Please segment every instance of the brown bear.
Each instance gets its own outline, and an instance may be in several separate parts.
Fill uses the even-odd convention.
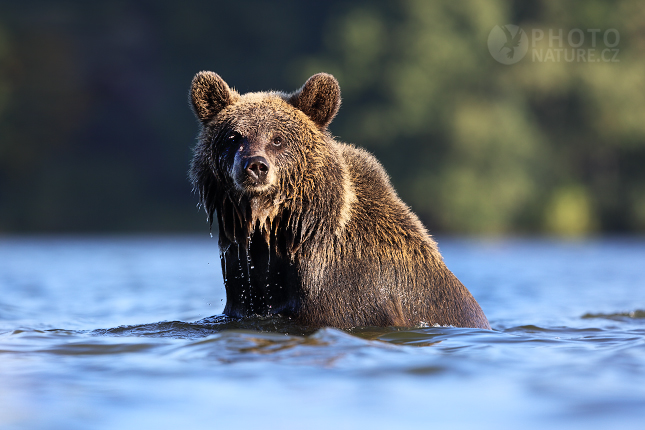
[[[212,225],[216,213],[222,266],[227,298],[224,314],[233,317],[280,314],[307,325],[332,327],[447,325],[462,327],[490,328],[487,318],[472,295],[446,266],[436,244],[418,218],[398,197],[381,165],[371,154],[353,146],[337,142],[327,130],[341,103],[339,83],[332,75],[322,73],[314,75],[298,90],[290,94],[279,92],[259,92],[240,95],[214,72],[199,72],[192,81],[190,101],[201,126],[190,170],[190,178]]]

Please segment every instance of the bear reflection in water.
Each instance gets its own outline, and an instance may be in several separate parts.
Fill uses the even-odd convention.
[[[335,141],[326,129],[340,108],[340,85],[332,75],[321,73],[310,77],[302,88],[292,93],[264,92],[241,94],[230,88],[220,76],[212,72],[199,72],[193,80],[189,96],[193,110],[201,124],[189,175],[212,224],[216,215],[227,299],[224,314],[234,317],[277,314],[288,316],[303,324],[344,328],[363,326],[413,326],[421,324],[490,328],[488,321],[475,299],[446,266],[435,242],[415,214],[400,200],[380,163],[367,151]]]

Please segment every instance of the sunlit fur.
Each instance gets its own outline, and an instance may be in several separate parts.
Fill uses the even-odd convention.
[[[189,176],[212,223],[216,216],[227,299],[225,314],[236,317],[275,314],[290,316],[305,324],[346,328],[357,326],[413,326],[421,324],[490,328],[487,319],[471,294],[446,267],[435,243],[419,220],[399,198],[380,163],[367,151],[335,141],[326,129],[340,107],[340,89],[336,80],[329,74],[314,75],[295,93],[270,92],[237,94],[214,72],[200,72],[193,80],[190,96],[192,107],[201,125]],[[240,169],[240,158],[261,154],[269,163],[267,182],[258,186],[246,183]]]

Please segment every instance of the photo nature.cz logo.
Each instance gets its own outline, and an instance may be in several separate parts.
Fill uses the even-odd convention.
[[[528,38],[524,31],[520,27],[510,24],[505,25],[498,25],[493,28],[489,34],[488,41],[488,45],[489,51],[494,59],[500,63],[508,65],[513,64],[521,60],[527,53],[529,45]]]
[[[587,29],[586,32],[578,28],[570,29],[565,37],[563,29],[549,29],[545,34],[544,30],[535,28],[531,32],[531,62],[604,62],[619,62],[618,55],[620,51],[617,47],[620,41],[620,35],[617,29],[608,29],[601,33],[602,29]],[[505,25],[496,25],[490,32],[488,38],[488,48],[491,55],[497,62],[507,65],[515,64],[524,58],[529,50],[529,35],[518,26],[511,24]],[[604,44],[605,49],[596,49],[601,39]],[[586,38],[590,39],[589,47],[582,48]]]

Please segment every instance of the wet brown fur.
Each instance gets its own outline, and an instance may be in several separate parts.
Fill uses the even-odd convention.
[[[413,326],[421,324],[490,328],[484,313],[469,292],[446,266],[434,241],[414,213],[399,199],[380,163],[366,151],[334,140],[326,129],[340,107],[340,89],[335,78],[326,74],[313,75],[300,90],[290,94],[275,92],[237,94],[214,72],[201,72],[193,79],[190,100],[201,127],[190,170],[190,177],[212,222],[216,215],[227,298],[225,314],[236,317],[252,315],[282,314],[293,317],[305,324],[345,328],[357,326]],[[236,160],[259,154],[266,157],[271,175],[269,183],[257,188],[247,185]]]

